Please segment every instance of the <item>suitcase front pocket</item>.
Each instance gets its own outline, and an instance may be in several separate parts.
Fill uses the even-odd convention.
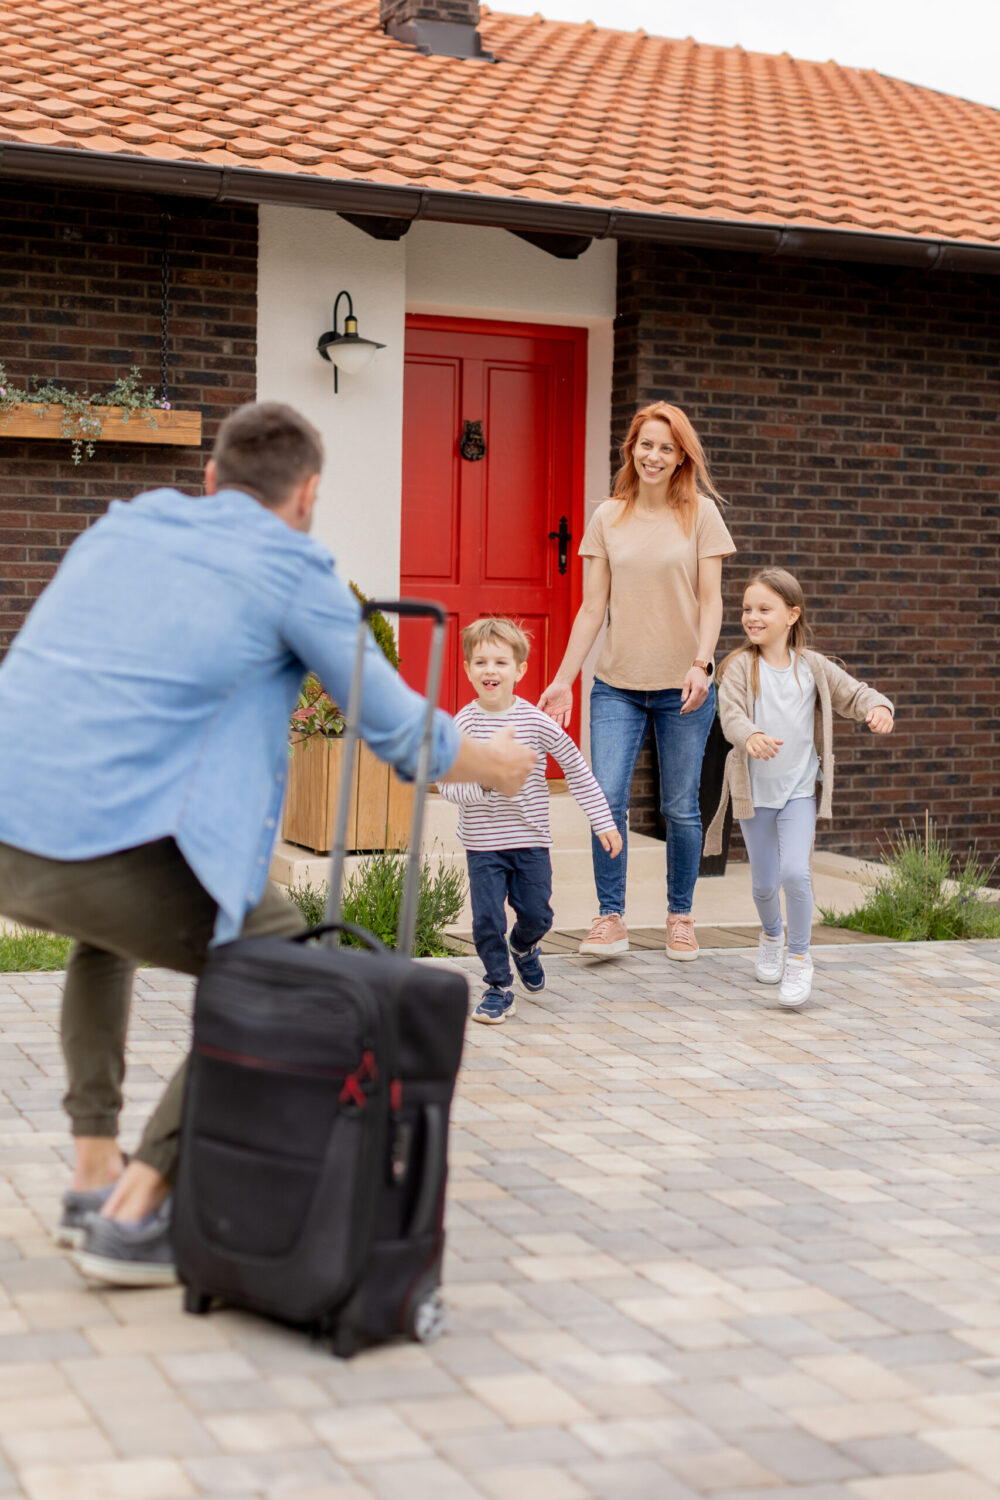
[[[241,1257],[282,1257],[295,1248],[312,1203],[322,1164],[238,1147],[221,1140],[199,1137],[191,1147],[191,1182],[200,1230],[214,1249],[236,1253]]]
[[[271,1064],[248,1065],[249,1059],[236,1059],[199,1046],[192,1060],[197,1096],[197,1134],[200,1139],[211,1139],[303,1163],[314,1163],[322,1158],[339,1111],[339,1100],[347,1070],[318,1069],[308,1072],[296,1069],[274,1069]]]

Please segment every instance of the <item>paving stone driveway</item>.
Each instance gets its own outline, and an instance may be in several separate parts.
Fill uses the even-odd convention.
[[[0,1287],[0,1491],[43,1500],[171,1500],[188,1495],[299,1500],[784,1500],[1000,1500],[1000,943],[822,948],[813,1003],[802,1015],[782,1014],[752,977],[750,952],[725,950],[680,967],[651,952],[601,966],[568,956],[548,959],[549,988],[504,1028],[471,1027],[454,1127],[447,1296],[452,1331],[433,1347],[388,1347],[340,1365],[293,1333],[236,1313],[184,1317],[176,1291],[92,1293],[47,1236],[66,1174],[57,1029],[58,975],[4,976],[0,984]],[[190,986],[161,971],[145,971],[138,984],[126,1138],[131,1136],[184,1044]]]

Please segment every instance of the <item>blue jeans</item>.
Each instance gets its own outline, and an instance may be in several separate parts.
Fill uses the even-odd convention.
[[[513,982],[508,949],[505,901],[509,901],[517,919],[509,937],[514,946],[522,952],[534,946],[552,927],[553,915],[550,903],[552,879],[551,860],[547,846],[490,851],[466,851],[473,919],[473,940],[484,969],[487,986],[508,989]]]
[[[699,709],[681,716],[681,689],[646,691],[618,689],[595,678],[590,698],[590,739],[592,770],[606,797],[624,842],[621,853],[614,860],[605,852],[596,837],[592,837],[594,875],[601,914],[616,913],[624,916],[627,868],[627,814],[632,778],[649,723],[653,724],[660,767],[661,807],[665,821],[668,909],[670,914],[690,913],[703,844],[698,794],[703,756],[715,711],[715,686]]]
[[[751,868],[753,898],[766,936],[779,939],[783,936],[779,889],[784,889],[787,915],[789,953],[800,957],[809,952],[813,911],[810,860],[816,820],[816,801],[814,795],[791,799],[782,809],[754,807],[754,818],[739,821]]]

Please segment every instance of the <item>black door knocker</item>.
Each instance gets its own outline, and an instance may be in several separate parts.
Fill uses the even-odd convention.
[[[559,520],[558,530],[549,532],[549,539],[558,541],[558,571],[562,576],[567,572],[568,553],[568,544],[571,539],[571,535],[568,529],[567,517],[563,515]]]
[[[486,446],[482,428],[482,420],[471,421],[465,420],[459,446],[461,455],[465,459],[471,462],[479,461],[485,457],[486,451]]]

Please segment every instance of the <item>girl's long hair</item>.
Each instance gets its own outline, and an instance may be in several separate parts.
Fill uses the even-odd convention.
[[[798,579],[785,569],[770,567],[756,571],[748,581],[745,587],[760,584],[779,596],[788,608],[799,608],[800,614],[789,630],[788,644],[797,676],[797,661],[799,654],[810,646],[812,633],[806,619],[804,594]],[[750,679],[752,698],[757,699],[760,687],[760,648],[748,639],[743,644],[728,654],[718,666],[716,674],[717,680],[721,678],[731,662],[740,655],[751,654]]]
[[[627,436],[620,450],[621,464],[614,481],[612,497],[623,503],[615,525],[629,515],[637,499],[640,481],[633,460],[640,429],[647,420],[660,420],[669,426],[675,444],[681,450],[682,463],[672,474],[668,483],[667,496],[668,505],[676,511],[685,535],[689,535],[697,513],[699,492],[708,495],[719,503],[726,503],[712,482],[700,440],[689,418],[681,409],[660,400],[642,408],[634,416]]]

